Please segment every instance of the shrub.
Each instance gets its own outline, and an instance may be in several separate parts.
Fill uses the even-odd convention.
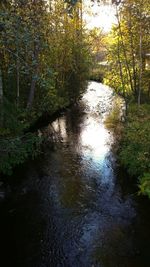
[[[2,139],[0,141],[0,173],[11,175],[13,167],[22,163],[30,156],[33,158],[39,154],[40,152],[40,147],[43,140],[42,137],[40,137],[34,134],[30,133],[27,134],[21,137]]]
[[[131,105],[129,109],[126,126],[125,126],[122,140],[121,145],[119,156],[121,162],[125,167],[130,175],[135,176],[139,179],[140,183],[139,187],[142,193],[148,195],[150,198],[150,141],[150,105],[142,105],[139,107],[136,105]]]

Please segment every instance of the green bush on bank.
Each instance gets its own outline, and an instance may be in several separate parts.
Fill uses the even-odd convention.
[[[32,133],[28,133],[20,137],[19,136],[14,138],[1,138],[0,141],[0,173],[11,175],[13,167],[22,163],[30,156],[34,159],[40,152],[40,147],[42,143],[43,139],[43,138],[38,136],[38,135]]]
[[[127,170],[130,175],[135,176],[139,180],[139,184],[140,192],[150,197],[150,105],[143,104],[139,108],[136,104],[132,104],[129,108],[127,119],[123,134],[119,156],[121,163]]]
[[[24,4],[17,0],[10,0],[9,3],[0,4],[0,83],[0,172],[10,172],[14,166],[24,161],[28,155],[32,155],[37,151],[36,146],[39,140],[33,135],[22,137],[38,120],[45,116],[50,116],[69,105],[78,101],[83,93],[88,77],[91,57],[89,51],[88,35],[83,26],[81,12],[81,5],[77,0],[74,4],[67,2],[64,4],[64,0],[53,1],[53,7],[50,13],[47,1],[30,1],[29,5]]]
[[[106,65],[102,65],[96,64],[91,70],[90,72],[89,79],[92,80],[99,82],[103,82],[103,80],[105,76],[107,69],[107,65],[105,66]]]
[[[104,73],[98,68],[96,68],[91,71],[89,79],[95,81],[99,82],[103,82]]]
[[[118,130],[118,127],[122,126],[121,123],[121,113],[122,113],[120,109],[122,102],[121,98],[116,96],[115,95],[115,99],[113,104],[112,109],[108,115],[106,117],[105,121],[105,125],[107,128],[108,129]],[[117,131],[115,131],[116,133],[117,135]]]

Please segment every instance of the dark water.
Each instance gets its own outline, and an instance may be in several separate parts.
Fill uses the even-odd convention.
[[[1,202],[1,219],[0,223],[1,243],[2,247],[1,252],[0,266],[33,267],[150,267],[150,225],[150,216],[149,201],[139,198],[127,182],[122,182],[122,172],[116,168],[115,157],[111,149],[114,139],[113,134],[105,128],[104,123],[105,116],[109,111],[113,102],[113,94],[111,90],[102,84],[91,82],[79,106],[69,111],[44,130],[44,133],[55,132],[55,145],[53,151],[47,146],[39,159],[33,162],[29,162],[15,172],[7,185],[8,197]]]

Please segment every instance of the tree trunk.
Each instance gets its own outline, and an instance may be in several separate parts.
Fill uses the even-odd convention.
[[[20,91],[20,72],[19,59],[17,55],[17,63],[16,61],[17,67],[16,65],[17,73],[17,106],[19,106]],[[18,56],[18,53],[17,54]]]
[[[40,39],[38,34],[37,33],[35,29],[35,25],[39,25],[39,23],[36,16],[36,9],[33,8],[33,11],[34,17],[32,22],[33,24],[34,39],[33,44],[34,48],[33,49],[33,56],[32,60],[33,60],[32,64],[33,70],[31,84],[28,98],[27,105],[27,109],[33,108],[32,107],[33,103],[35,94],[36,85],[38,73],[39,67],[39,53],[40,49],[39,40]],[[39,1],[33,0],[33,7],[37,6],[36,5],[36,1],[37,2]]]
[[[119,68],[121,81],[123,89],[123,95],[125,98],[125,91],[124,88],[125,90],[125,85],[123,75],[122,69],[122,65],[120,57],[120,50],[119,37],[118,40],[118,58]]]
[[[128,61],[127,55],[124,43],[122,31],[119,17],[117,5],[116,7],[116,11],[118,23],[120,36],[121,38],[122,46],[125,60],[126,64],[126,67],[129,78],[130,83],[131,91],[135,93],[134,90],[132,79],[132,77],[129,64]]]
[[[2,75],[2,71],[0,67],[0,127],[4,126],[3,125],[3,88]]]
[[[33,68],[33,72],[31,84],[27,103],[27,107],[29,110],[32,106],[34,99],[35,94],[35,90],[37,79],[39,67],[39,60],[38,62],[39,56],[39,44],[36,39],[35,41],[34,39],[34,53],[33,62],[35,62]]]
[[[133,77],[133,85],[135,94],[137,97],[137,75],[136,68],[135,57],[134,53],[135,55],[134,48],[133,39],[132,24],[132,17],[131,12],[131,8],[129,5],[129,29],[130,41],[131,53],[132,61]]]
[[[125,84],[123,76],[122,67],[122,65],[120,57],[120,50],[119,37],[118,39],[118,54],[119,68],[121,81],[123,89],[123,96],[125,103],[125,116],[127,116],[128,111],[128,107],[127,98],[125,90]]]
[[[142,85],[142,64],[143,66],[142,61],[142,30],[141,15],[141,9],[140,11],[140,34],[139,49],[139,84],[138,99],[138,104],[140,107],[141,101],[141,95],[142,87],[141,89]]]
[[[36,82],[37,78],[36,77],[38,73],[36,69],[36,71],[34,73],[32,78],[30,90],[27,104],[27,108],[30,109],[32,107],[34,99],[35,92]]]

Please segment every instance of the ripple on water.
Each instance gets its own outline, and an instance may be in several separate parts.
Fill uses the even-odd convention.
[[[8,208],[15,209],[15,214],[10,214],[14,234],[18,243],[16,245],[19,252],[16,267],[86,267],[149,267],[140,264],[139,257],[135,252],[135,241],[134,227],[137,216],[137,209],[133,197],[129,194],[124,194],[121,189],[119,182],[116,183],[117,176],[115,170],[115,158],[111,149],[114,139],[113,134],[105,128],[104,121],[106,114],[110,111],[114,97],[111,89],[101,84],[91,81],[84,95],[79,107],[75,107],[69,112],[58,119],[45,129],[45,134],[49,135],[54,134],[54,150],[52,151],[47,147],[42,155],[41,159],[35,163],[30,163],[24,173],[25,178],[23,183],[16,192]],[[18,231],[22,226],[26,233],[20,237],[22,231]],[[35,249],[36,253],[31,253]],[[30,251],[28,246],[30,243]],[[85,107],[84,113],[83,106]]]
[[[111,149],[114,139],[113,134],[106,129],[103,122],[106,115],[111,108],[113,97],[113,93],[110,88],[95,82],[91,82],[86,93],[84,95],[82,101],[85,107],[85,112],[77,133],[75,130],[75,126],[71,121],[72,114],[69,114],[69,124],[67,116],[53,123],[54,130],[59,133],[68,146],[57,148],[49,162],[49,173],[53,172],[54,164],[57,169],[57,175],[55,174],[52,182],[54,183],[50,190],[49,196],[53,200],[54,216],[64,252],[67,258],[67,263],[69,266],[82,267],[100,266],[104,263],[104,267],[108,267],[105,262],[105,258],[103,254],[107,254],[105,249],[116,252],[116,246],[120,252],[120,258],[122,255],[121,251],[126,247],[127,249],[130,242],[128,234],[128,229],[136,216],[132,198],[121,199],[120,189],[116,185],[116,174],[114,173],[115,159]],[[126,237],[126,242],[119,243]],[[116,266],[116,262],[114,258],[114,263],[111,267]],[[101,254],[96,252],[101,250]],[[114,248],[113,241],[110,239],[114,240]]]

